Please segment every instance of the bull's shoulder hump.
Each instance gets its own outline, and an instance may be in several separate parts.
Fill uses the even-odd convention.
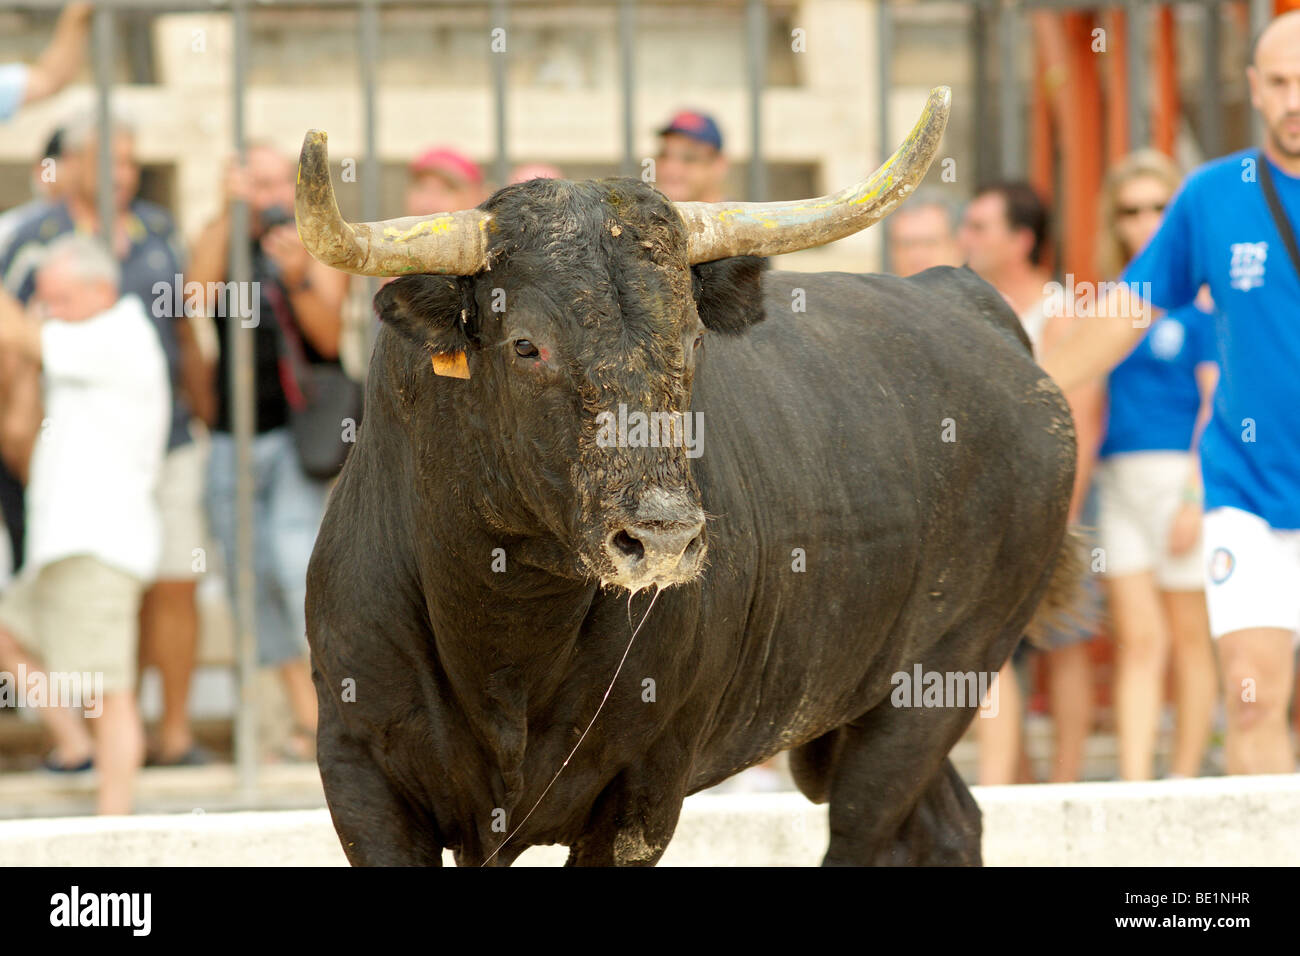
[[[1023,326],[1013,308],[997,290],[968,267],[937,266],[926,270],[907,280],[921,287],[932,290],[937,294],[951,298],[954,303],[959,303],[995,327],[1010,334],[1026,351],[1032,354],[1032,346]]]
[[[930,307],[939,306],[947,314],[957,313],[978,316],[1016,345],[1017,349],[1032,355],[1032,346],[1017,315],[1000,293],[968,267],[937,266],[910,277],[900,277],[888,274],[833,272],[809,273],[774,271],[764,273],[763,282],[767,295],[786,301],[793,290],[804,289],[809,292],[820,289],[850,297],[841,301],[869,307],[872,302],[920,304],[925,301]]]

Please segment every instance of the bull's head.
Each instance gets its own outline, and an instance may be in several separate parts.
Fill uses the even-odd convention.
[[[374,223],[349,223],[340,218],[330,179],[325,134],[309,131],[301,153],[296,202],[298,233],[313,256],[329,266],[359,275],[401,277],[382,288],[375,302],[383,321],[416,345],[409,358],[423,376],[449,374],[470,380],[445,385],[467,390],[450,427],[480,433],[485,487],[510,488],[482,503],[488,520],[501,531],[521,537],[542,535],[558,544],[550,570],[635,590],[687,581],[700,573],[705,551],[704,517],[683,434],[704,333],[740,334],[762,317],[760,258],[816,246],[862,230],[885,216],[917,186],[933,159],[946,122],[951,94],[943,86],[932,91],[922,116],[903,145],[876,172],[857,186],[814,200],[773,203],[674,203],[634,178],[585,182],[535,180],[501,189],[477,209]],[[658,422],[675,440],[646,442],[606,440],[637,414]]]

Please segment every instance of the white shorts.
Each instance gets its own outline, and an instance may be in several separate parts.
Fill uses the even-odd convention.
[[[162,518],[163,537],[160,560],[155,579],[162,581],[190,580],[197,577],[196,566],[201,569],[206,565],[203,561],[196,562],[196,550],[208,547],[203,502],[206,477],[206,462],[209,442],[206,434],[195,428],[195,440],[178,447],[167,453],[164,459],[155,496]]]
[[[1205,513],[1203,525],[1203,549],[1207,578],[1206,596],[1212,637],[1217,638],[1237,630],[1266,627],[1300,632],[1300,530],[1280,530],[1272,528],[1260,517],[1237,508],[1221,507]]]
[[[1199,591],[1205,587],[1200,541],[1181,555],[1170,555],[1168,548],[1169,531],[1182,502],[1182,490],[1195,464],[1188,453],[1173,451],[1154,451],[1118,454],[1104,459],[1097,464],[1094,479],[1098,497],[1098,543],[1105,556],[1105,576],[1114,577],[1150,571],[1160,589],[1170,591]]]

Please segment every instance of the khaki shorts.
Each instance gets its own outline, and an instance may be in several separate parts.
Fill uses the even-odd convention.
[[[40,657],[43,668],[53,672],[72,673],[87,672],[102,673],[104,692],[131,691],[135,685],[138,637],[138,612],[144,585],[138,578],[89,556],[74,556],[44,566],[35,577],[21,576],[0,598],[0,624],[23,646]]]
[[[1200,539],[1186,552],[1175,557],[1168,552],[1168,537],[1174,518],[1181,505],[1182,490],[1193,464],[1189,454],[1175,451],[1116,454],[1099,462],[1094,474],[1098,495],[1098,542],[1105,555],[1106,565],[1105,576],[1114,577],[1148,571],[1152,572],[1160,589],[1170,591],[1197,591],[1206,588]]]
[[[195,434],[195,440],[171,451],[165,456],[155,497],[161,514],[163,533],[161,555],[155,579],[164,581],[191,580],[198,576],[196,551],[205,548],[207,539],[203,501],[208,445],[206,434]],[[206,565],[198,562],[200,570]]]

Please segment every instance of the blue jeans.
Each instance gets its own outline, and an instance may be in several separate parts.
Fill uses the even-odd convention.
[[[309,478],[301,469],[289,429],[280,427],[255,437],[252,450],[254,487],[253,518],[255,595],[258,659],[263,667],[302,657],[306,652],[305,594],[307,569],[328,494],[328,483]],[[212,530],[220,542],[233,601],[235,581],[235,441],[230,434],[213,432],[208,474],[207,507]]]

